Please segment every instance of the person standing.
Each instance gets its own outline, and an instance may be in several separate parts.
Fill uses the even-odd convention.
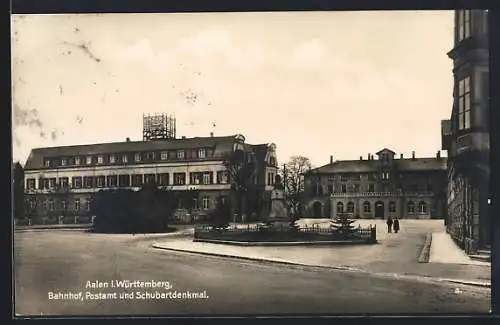
[[[394,222],[393,223],[394,232],[397,233],[398,233],[398,232],[400,229],[399,221],[398,218],[395,218]]]
[[[390,216],[387,220],[387,223],[386,221],[388,228],[388,233],[391,233],[392,231],[393,221],[391,217]]]

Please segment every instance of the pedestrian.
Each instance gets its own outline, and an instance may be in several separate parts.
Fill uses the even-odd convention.
[[[397,217],[396,219],[395,217],[393,225],[394,230],[395,234],[396,232],[397,234],[400,229],[399,221]]]
[[[390,216],[387,220],[387,223],[386,221],[388,228],[388,233],[391,233],[392,231],[393,221],[391,217]]]

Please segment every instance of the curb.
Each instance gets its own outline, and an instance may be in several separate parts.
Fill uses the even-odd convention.
[[[427,233],[424,245],[420,253],[418,260],[419,263],[429,263],[430,254],[430,250],[432,242],[432,233]]]
[[[363,241],[356,242],[350,241],[328,241],[306,242],[254,242],[232,241],[217,240],[203,239],[194,239],[193,242],[201,242],[219,244],[224,244],[238,246],[311,246],[334,245],[367,245],[376,244],[379,242]]]
[[[274,260],[262,258],[250,257],[241,256],[225,254],[205,252],[193,251],[182,249],[171,248],[163,247],[157,244],[152,244],[152,248],[178,252],[194,254],[202,255],[219,257],[236,259],[243,260],[264,262],[267,263],[274,263],[286,265],[304,266],[311,267],[316,267],[348,271],[364,271],[359,269],[349,267],[325,266],[317,266],[306,264],[300,263],[281,260]]]
[[[491,288],[491,282],[482,282],[457,279],[438,278],[427,276],[409,275],[405,275],[386,273],[372,273],[366,270],[343,266],[329,266],[313,265],[289,261],[268,259],[263,258],[249,257],[225,254],[217,253],[203,252],[181,249],[160,246],[159,244],[152,244],[152,248],[170,251],[201,255],[235,259],[242,260],[285,265],[310,267],[353,272],[357,272],[379,276],[414,280],[423,279],[434,282],[442,282],[453,283],[472,286],[486,288]]]
[[[52,226],[38,227],[18,227],[14,228],[15,231],[19,231],[38,230],[55,230],[62,229],[60,230],[76,229],[74,230],[83,229],[89,229],[92,227],[89,225],[83,225],[81,226],[70,226],[56,227]]]

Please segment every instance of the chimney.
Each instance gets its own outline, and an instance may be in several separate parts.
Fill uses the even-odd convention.
[[[333,156],[330,156],[330,164],[333,164],[334,160]]]
[[[210,132],[210,137],[213,137],[214,135],[214,133],[212,132]]]
[[[181,139],[186,139],[186,136],[182,136]]]
[[[415,159],[415,151],[412,151],[412,159]]]
[[[437,159],[440,159],[441,158],[440,151],[437,151],[436,156]]]
[[[368,153],[368,160],[371,160],[371,155],[372,154]]]
[[[403,159],[403,154],[401,152],[400,156],[400,159]]]
[[[361,160],[363,160],[363,157],[361,156],[358,158]]]
[[[130,142],[130,138],[128,136],[126,139],[126,142]]]

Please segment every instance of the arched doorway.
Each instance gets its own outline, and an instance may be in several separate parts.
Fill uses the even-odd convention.
[[[381,201],[377,201],[375,204],[375,218],[378,219],[384,219],[385,215],[384,217],[385,208],[384,203]]]
[[[321,202],[316,201],[313,205],[313,217],[316,218],[321,218],[322,216],[322,206]]]

